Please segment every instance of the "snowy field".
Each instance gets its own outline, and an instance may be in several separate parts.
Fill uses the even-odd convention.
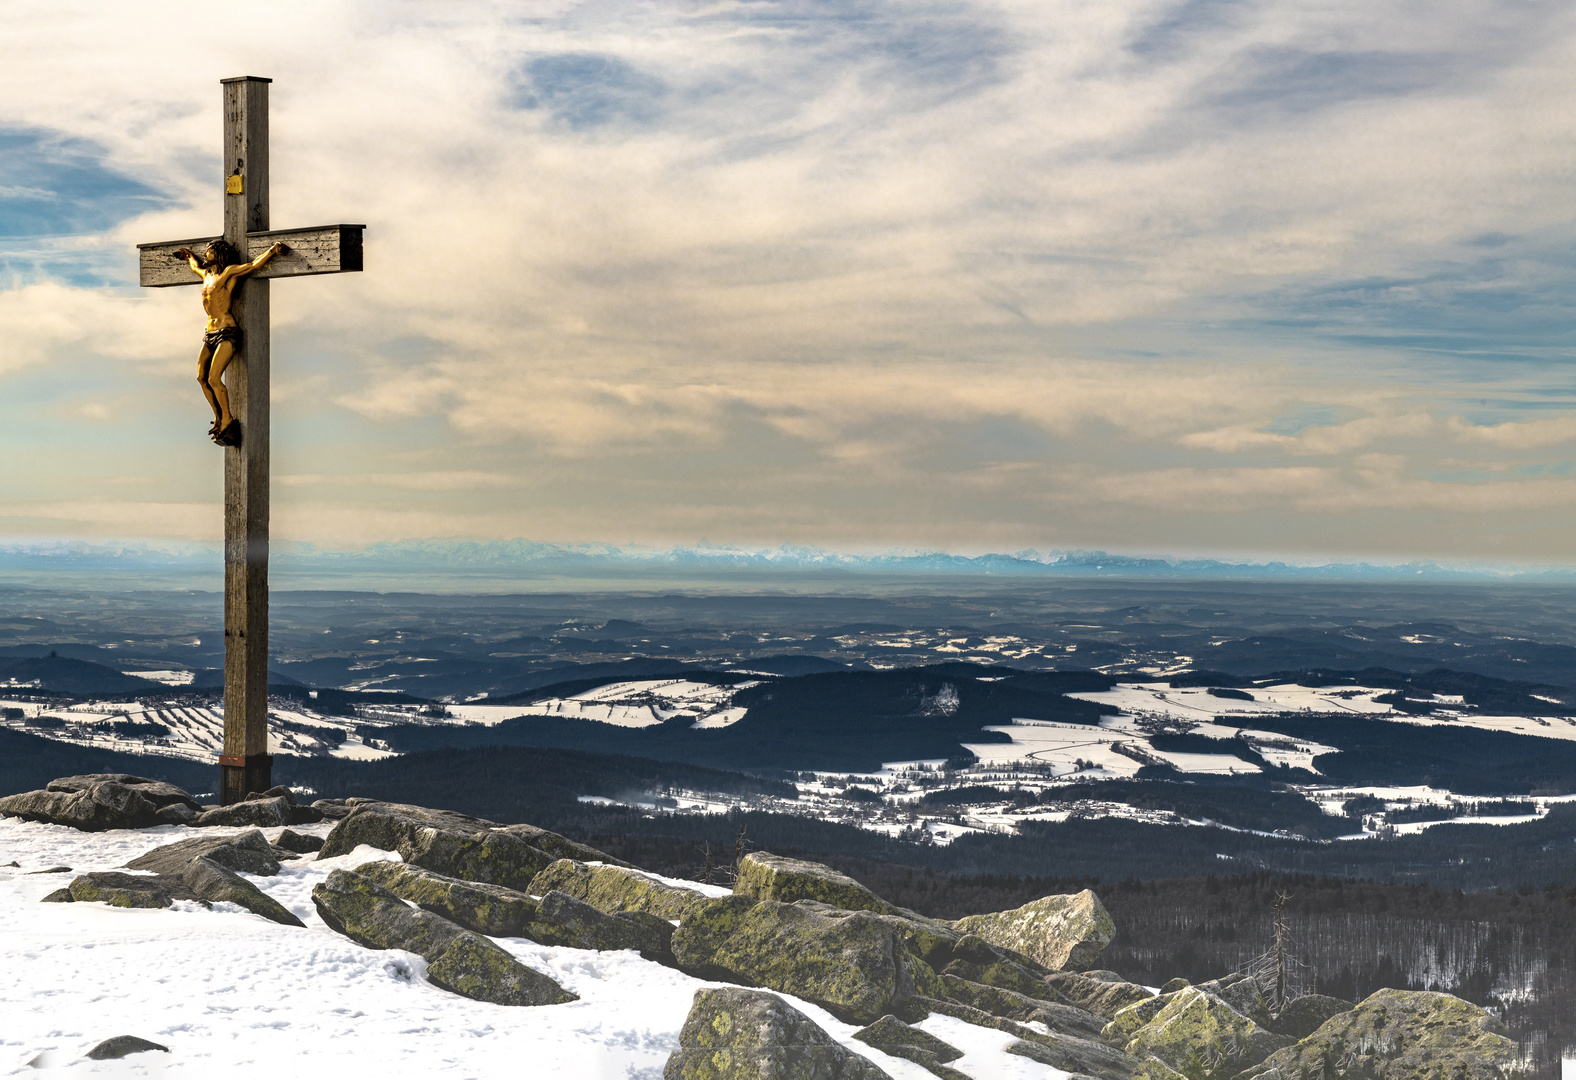
[[[224,1076],[487,1078],[520,1077],[574,1080],[658,1080],[697,988],[710,985],[627,952],[600,952],[541,946],[524,939],[496,939],[523,963],[552,976],[582,999],[567,1005],[515,1009],[476,1002],[433,988],[423,978],[424,962],[412,953],[367,950],[325,927],[311,903],[310,890],[333,869],[396,856],[365,848],[334,860],[287,862],[278,876],[248,878],[302,919],[307,929],[280,926],[227,904],[208,910],[189,902],[164,910],[117,909],[97,904],[41,904],[41,897],[69,882],[72,875],[29,873],[63,865],[77,872],[115,868],[149,849],[193,835],[182,827],[90,834],[56,826],[0,818],[0,864],[0,893],[0,1075],[35,1076],[40,1067],[63,1076],[204,1078]],[[977,1080],[1061,1080],[1066,1074],[1003,1052],[1012,1036],[935,1015],[919,1025],[967,1053],[952,1066]],[[896,1080],[933,1080],[926,1069],[851,1040],[854,1030],[812,1004],[787,998],[846,1046],[872,1060]],[[108,1037],[132,1034],[170,1047],[117,1061],[87,1062],[82,1053]],[[325,836],[330,823],[297,828]]]
[[[1576,718],[1549,716],[1503,716],[1478,714],[1466,708],[1460,696],[1433,695],[1438,715],[1415,715],[1394,711],[1390,705],[1374,700],[1392,690],[1352,686],[1306,687],[1290,684],[1251,688],[1252,701],[1212,696],[1204,688],[1172,688],[1166,683],[1122,683],[1108,691],[1070,693],[1066,696],[1112,705],[1130,717],[1167,719],[1191,725],[1215,721],[1212,727],[1196,727],[1194,732],[1212,737],[1229,737],[1238,729],[1227,726],[1240,717],[1244,727],[1251,727],[1253,715],[1305,712],[1314,713],[1350,713],[1421,725],[1456,724],[1496,731],[1576,741]]]
[[[1373,700],[1378,696],[1392,693],[1388,689],[1342,686],[1316,688],[1288,684],[1254,688],[1244,691],[1254,696],[1252,701],[1211,695],[1206,688],[1172,688],[1166,682],[1153,683],[1122,683],[1107,691],[1070,693],[1065,696],[1116,706],[1126,713],[1165,716],[1191,722],[1207,721],[1216,716],[1249,717],[1255,714],[1294,712],[1351,713],[1384,716],[1392,711],[1390,706]]]
[[[1576,741],[1576,718],[1558,717],[1492,716],[1473,714],[1447,714],[1428,716],[1399,715],[1389,719],[1426,726],[1449,724],[1464,725],[1487,730],[1547,738]]]
[[[1115,752],[1112,748],[1116,744],[1134,742],[1132,735],[1095,726],[1020,719],[1011,725],[991,727],[984,730],[1006,733],[1013,740],[1009,743],[968,743],[962,744],[978,757],[982,766],[995,766],[1021,761],[1032,761],[1054,766],[1059,776],[1079,772],[1078,761],[1094,762],[1094,769],[1083,774],[1125,778],[1136,773],[1141,766],[1140,762]]]
[[[554,697],[516,706],[454,706],[449,709],[456,717],[469,720],[477,708],[489,710],[483,722],[494,723],[520,715],[543,715],[596,721],[622,727],[637,728],[657,725],[675,717],[690,717],[694,728],[726,727],[742,718],[746,709],[730,705],[734,691],[759,684],[753,681],[734,686],[721,686],[681,679],[632,681],[613,683],[566,697]]]
[[[223,748],[223,710],[203,704],[147,707],[138,702],[97,701],[70,705],[43,705],[32,702],[0,699],[0,707],[22,715],[4,722],[15,729],[80,745],[128,753],[166,755],[207,762]],[[312,711],[273,704],[269,711],[274,723],[269,735],[270,754],[322,755],[368,761],[393,755],[366,745],[354,732],[357,720],[326,717]],[[168,732],[160,736],[115,731],[116,724],[140,725],[149,732],[155,724]],[[64,721],[65,727],[47,728],[37,725],[40,718]],[[332,732],[347,732],[341,743],[327,737]]]

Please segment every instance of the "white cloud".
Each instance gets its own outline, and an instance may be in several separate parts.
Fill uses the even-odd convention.
[[[0,379],[55,380],[47,395],[74,422],[118,420],[124,408],[89,384],[92,364],[119,364],[172,410],[184,410],[201,316],[190,288],[139,296],[129,286],[133,243],[215,231],[219,78],[243,71],[273,76],[273,224],[366,221],[367,273],[275,284],[277,454],[312,458],[281,462],[277,520],[303,539],[443,534],[621,538],[939,542],[975,531],[976,548],[1044,537],[1116,547],[1167,534],[1166,516],[1214,507],[1223,544],[1252,516],[1266,535],[1300,543],[1307,515],[1338,515],[1355,527],[1392,505],[1457,513],[1461,537],[1488,533],[1470,515],[1567,507],[1565,481],[1516,473],[1576,436],[1567,407],[1533,421],[1460,405],[1478,393],[1515,402],[1542,368],[1484,357],[1483,326],[1535,335],[1517,347],[1542,357],[1557,342],[1570,272],[1527,245],[1568,234],[1567,166],[1576,147],[1576,16],[1556,7],[1459,0],[1425,14],[1360,4],[1241,3],[1210,25],[1188,22],[1188,5],[909,4],[901,5],[502,3],[269,5],[269,17],[184,3],[45,5],[25,0],[0,12],[0,127],[49,131],[102,147],[104,165],[174,199],[102,236],[0,244],[27,273],[0,295]],[[87,513],[99,481],[66,458],[47,468],[72,514]],[[1346,411],[1294,431],[1276,422],[1299,401]],[[124,470],[188,488],[196,481],[140,462]],[[54,436],[11,424],[11,455]],[[1423,550],[1440,540],[1431,521],[1409,536]],[[117,502],[94,529],[134,521]],[[180,512],[169,529],[208,528]],[[1474,483],[1424,479],[1455,470]]]

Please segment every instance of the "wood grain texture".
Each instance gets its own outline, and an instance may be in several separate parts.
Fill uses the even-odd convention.
[[[289,250],[280,254],[253,276],[258,279],[303,276],[362,271],[362,248],[363,224],[334,224],[296,229],[259,231],[247,234],[243,248],[249,261],[259,255],[276,240],[284,241]],[[139,245],[140,284],[145,287],[167,287],[201,284],[201,279],[176,252],[180,247],[187,247],[200,254],[205,246],[219,237],[211,236]]]
[[[226,375],[233,413],[242,425],[241,445],[224,448],[225,510],[225,629],[224,754],[250,757],[267,755],[267,690],[270,416],[270,283],[254,277],[237,285],[231,309],[243,337]],[[243,182],[241,195],[223,194],[225,239],[240,252],[249,249],[249,234],[268,230],[268,82],[249,79],[224,83],[224,137],[226,174],[239,170]],[[221,766],[221,802],[237,802],[244,797],[248,770]],[[254,766],[252,782],[265,779]]]

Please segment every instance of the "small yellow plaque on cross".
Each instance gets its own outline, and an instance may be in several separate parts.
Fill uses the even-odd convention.
[[[242,176],[239,174],[234,174],[226,177],[225,182],[225,190],[227,194],[242,194],[243,190],[242,181]]]

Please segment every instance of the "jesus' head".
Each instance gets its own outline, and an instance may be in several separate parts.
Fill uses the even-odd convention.
[[[220,270],[239,261],[232,246],[224,240],[220,239],[212,242],[206,247],[202,261],[205,267]]]

